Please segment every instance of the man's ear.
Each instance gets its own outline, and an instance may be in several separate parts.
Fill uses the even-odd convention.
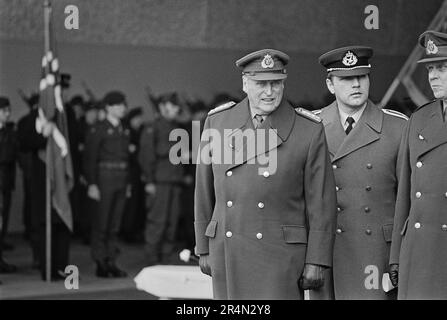
[[[335,92],[334,85],[332,79],[333,78],[328,78],[327,77],[326,82],[327,87],[331,94],[334,94]]]
[[[247,92],[247,78],[246,76],[242,76],[242,83],[243,87],[242,85],[242,89],[246,94]]]

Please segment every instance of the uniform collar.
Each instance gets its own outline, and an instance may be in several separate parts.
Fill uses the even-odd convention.
[[[355,121],[354,126],[359,122],[359,120],[363,113],[368,103],[367,101],[362,107],[352,114],[345,113],[339,106],[338,109],[340,115],[340,119],[341,123],[344,128],[347,126],[346,123],[346,121],[348,117],[352,117]]]
[[[379,134],[382,130],[383,120],[383,112],[376,107],[369,99],[366,107],[358,121],[357,125],[352,130],[350,134],[346,135],[341,124],[340,116],[337,105],[335,101],[330,105],[322,110],[319,116],[323,119],[329,150],[333,157],[332,162],[380,138]]]

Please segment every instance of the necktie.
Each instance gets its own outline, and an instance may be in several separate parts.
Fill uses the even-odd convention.
[[[257,128],[261,125],[264,120],[262,116],[258,114],[256,114],[253,120],[254,120],[254,124],[255,128]]]
[[[353,125],[355,121],[352,117],[348,117],[346,121],[348,122],[348,126],[345,131],[346,133],[347,136],[351,131],[353,129]]]

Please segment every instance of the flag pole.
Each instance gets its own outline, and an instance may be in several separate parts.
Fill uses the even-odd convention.
[[[46,221],[46,258],[46,268],[45,272],[46,276],[46,281],[49,282],[51,281],[51,217],[51,189],[50,172],[48,164],[51,159],[50,148],[50,144],[47,140],[46,149]],[[49,0],[44,0],[44,54],[46,55],[50,50],[50,30],[51,8],[51,4]],[[47,64],[46,68],[50,67]]]

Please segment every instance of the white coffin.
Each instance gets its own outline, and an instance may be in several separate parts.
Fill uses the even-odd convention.
[[[213,299],[212,284],[212,278],[200,272],[199,266],[156,265],[142,269],[138,275],[134,279],[137,289],[145,291],[162,299],[172,298],[187,299]]]

